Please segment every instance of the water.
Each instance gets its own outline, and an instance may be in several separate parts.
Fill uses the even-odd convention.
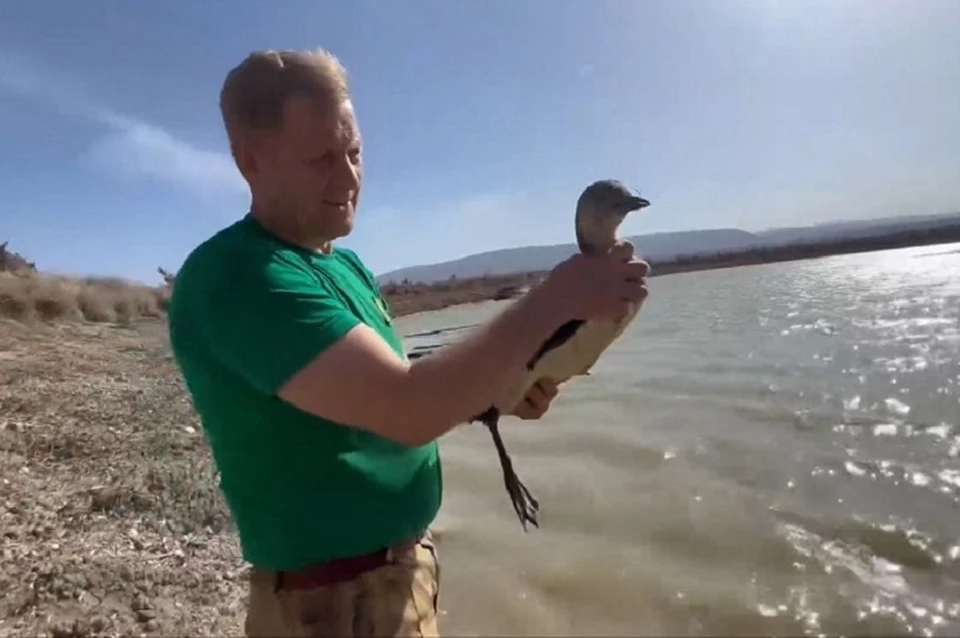
[[[488,432],[479,425],[461,427],[442,439],[446,497],[438,524],[442,556],[442,632],[448,635],[801,635],[958,635],[960,623],[960,243],[651,279],[651,296],[634,325],[599,362],[592,375],[569,382],[541,422],[505,421],[504,435],[520,476],[542,503],[541,529],[525,535],[513,514]],[[492,302],[401,318],[402,333],[475,322],[491,316],[508,302]]]

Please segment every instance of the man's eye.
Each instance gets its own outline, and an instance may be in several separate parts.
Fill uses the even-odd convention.
[[[320,168],[329,165],[332,157],[328,154],[323,156],[313,158],[307,161],[308,165],[314,168]]]

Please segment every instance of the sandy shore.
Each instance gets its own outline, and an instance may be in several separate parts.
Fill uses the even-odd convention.
[[[226,510],[218,490],[208,449],[171,358],[162,320],[125,328],[107,324],[30,325],[0,320],[0,523],[2,539],[0,562],[0,636],[238,635],[242,633],[245,570]]]

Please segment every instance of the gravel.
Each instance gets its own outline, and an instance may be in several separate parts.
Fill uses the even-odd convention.
[[[130,326],[76,323],[53,325],[0,322],[0,636],[58,636],[242,635],[247,567],[241,559],[236,535],[218,488],[216,473],[196,416],[171,357],[164,322],[157,320]]]

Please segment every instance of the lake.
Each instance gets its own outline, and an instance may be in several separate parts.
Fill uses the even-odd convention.
[[[651,294],[636,321],[587,376],[569,381],[541,422],[505,419],[501,429],[519,475],[541,503],[541,528],[524,533],[511,507],[489,431],[477,424],[459,428],[440,441],[445,473],[444,505],[437,526],[442,564],[441,632],[447,635],[663,635],[878,634],[958,635],[960,622],[960,243],[651,278]],[[399,318],[402,334],[477,322],[496,314],[507,302],[489,302]]]

